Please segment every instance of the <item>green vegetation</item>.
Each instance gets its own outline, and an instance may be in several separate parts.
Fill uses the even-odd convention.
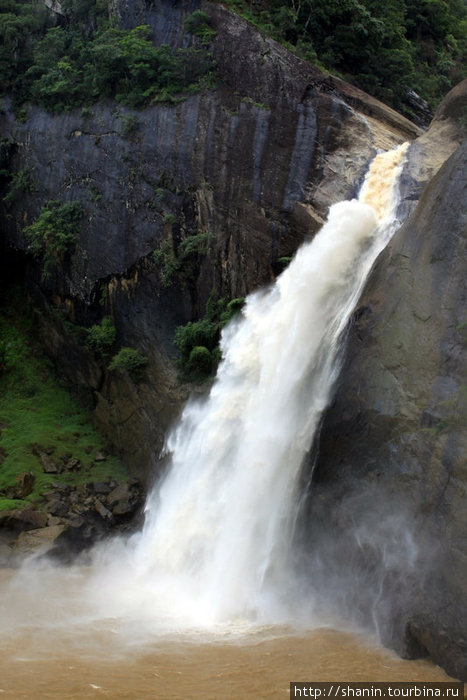
[[[186,31],[200,38],[202,44],[207,47],[210,43],[217,32],[211,27],[209,15],[201,10],[196,10],[186,19],[184,24]]]
[[[128,138],[138,130],[138,121],[135,115],[125,115],[122,120],[122,129],[121,134],[123,138]]]
[[[62,24],[53,27],[55,20],[42,4],[34,1],[5,0],[0,11],[0,80],[5,92],[13,95],[17,107],[27,100],[32,100],[48,110],[58,112],[88,105],[105,98],[111,98],[135,108],[140,108],[153,102],[177,102],[181,94],[196,91],[213,80],[213,59],[206,49],[194,47],[173,52],[168,45],[153,46],[149,26],[139,26],[129,30],[118,29],[111,24],[107,2],[103,0],[66,0],[61,4],[66,16]],[[207,34],[206,22],[194,21],[193,32],[202,32],[202,43]]]
[[[4,0],[0,9],[0,79],[4,92],[13,95],[18,115],[27,116],[20,104],[32,99],[47,109],[56,112],[79,106],[86,108],[100,99],[111,98],[137,109],[154,102],[177,102],[183,95],[213,84],[214,66],[208,47],[216,33],[206,12],[197,9],[185,21],[185,30],[199,38],[198,46],[172,51],[167,45],[153,46],[149,26],[139,26],[127,31],[116,27],[108,0],[64,0],[62,4],[65,16],[58,25],[55,16],[35,0]],[[287,0],[227,0],[232,8],[304,58],[336,73],[411,116],[410,89],[434,105],[455,84],[467,75],[467,7],[464,0]]]
[[[413,90],[432,105],[436,105],[448,90],[467,75],[467,6],[464,0],[370,0],[229,0],[229,4],[238,12],[307,60],[312,60],[411,116],[411,109],[408,91]]]
[[[192,321],[177,328],[174,342],[179,352],[179,364],[184,378],[195,381],[204,379],[215,370],[220,359],[220,352],[218,346],[221,330],[243,307],[244,299],[240,298],[233,299],[229,302],[222,298],[217,300],[211,295],[207,303],[204,317],[196,321]]]
[[[144,375],[144,370],[147,363],[147,358],[136,349],[129,347],[122,347],[109,364],[109,370],[120,369],[126,371],[134,381],[140,381]]]
[[[158,249],[154,251],[153,256],[155,261],[160,267],[160,280],[163,287],[169,287],[174,281],[175,275],[180,268],[180,262],[175,254],[172,239],[167,238],[162,241]]]
[[[7,193],[3,198],[3,203],[8,206],[16,200],[21,193],[31,193],[34,188],[29,174],[26,169],[22,168],[17,172],[12,175],[9,184]]]
[[[169,238],[164,239],[153,254],[154,259],[160,268],[160,279],[163,287],[169,287],[175,282],[177,275],[181,275],[185,280],[189,280],[195,276],[199,266],[200,259],[207,254],[210,240],[212,235],[204,231],[198,233],[191,231],[175,246],[172,234]],[[166,214],[163,219],[164,223],[172,225],[177,222],[176,217],[171,214]]]
[[[270,108],[267,104],[253,100],[251,97],[245,96],[247,97],[242,97],[242,102],[246,104],[248,104],[262,110],[269,110]]]
[[[177,222],[177,218],[174,214],[170,213],[165,213],[163,216],[163,223],[167,225],[173,225]]]
[[[201,379],[210,375],[213,367],[213,354],[204,346],[195,346],[191,351],[186,366],[186,371],[189,376],[196,379],[200,378]]]
[[[86,344],[98,354],[102,356],[108,356],[115,345],[117,337],[116,329],[110,317],[106,316],[101,320],[100,324],[93,325],[87,332]]]
[[[32,335],[34,320],[23,315],[24,299],[0,312],[0,367],[4,367],[0,374],[0,491],[16,486],[18,476],[30,471],[35,477],[33,492],[23,500],[13,500],[0,496],[0,510],[39,502],[42,494],[52,482],[58,482],[80,485],[90,481],[103,481],[110,477],[123,480],[128,476],[118,459],[109,456],[105,461],[95,463],[95,457],[104,447],[102,439],[91,426],[89,412],[79,406],[59,383],[50,362],[44,358]],[[43,465],[38,454],[39,449],[46,451],[55,463],[65,463],[71,456],[80,462],[80,470],[54,474],[44,473]]]
[[[117,331],[110,316],[105,316],[100,323],[92,326],[88,329],[68,323],[67,326],[69,331],[76,337],[77,333],[84,333],[86,338],[85,343],[102,359],[108,360],[113,351],[114,353],[117,340]],[[140,381],[144,375],[144,369],[147,363],[147,358],[137,350],[130,347],[122,347],[114,356],[108,365],[108,370],[120,369],[125,370],[135,382]]]
[[[24,229],[26,237],[29,242],[29,250],[34,256],[42,259],[43,271],[43,279],[47,279],[50,275],[53,266],[62,262],[65,255],[71,251],[77,240],[80,222],[83,212],[81,202],[75,202],[62,204],[58,201],[48,201],[43,207],[36,221]]]
[[[137,109],[154,102],[177,102],[185,94],[212,84],[214,66],[208,47],[216,33],[206,12],[197,9],[185,21],[185,30],[199,38],[198,46],[173,52],[167,45],[153,46],[148,25],[126,30],[115,27],[108,0],[64,0],[62,4],[65,16],[59,25],[44,5],[33,0],[4,0],[0,12],[0,79],[6,93],[13,95],[19,116],[21,103],[32,99],[47,109],[56,112],[89,105],[101,99],[112,98]],[[467,7],[464,0],[322,0],[227,0],[233,9],[304,58],[338,74],[411,116],[409,90],[413,90],[433,105],[455,84],[467,75]]]

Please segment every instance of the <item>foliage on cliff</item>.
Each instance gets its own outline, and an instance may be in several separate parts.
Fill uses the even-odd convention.
[[[448,90],[467,75],[467,3],[463,0],[372,0],[228,0],[232,7],[305,58],[319,63],[326,68],[338,72],[346,79],[373,95],[410,115],[410,90],[415,91],[432,105],[436,105]]]
[[[32,99],[50,111],[58,111],[112,97],[137,109],[153,101],[175,101],[180,93],[195,90],[211,80],[213,69],[212,58],[207,48],[215,34],[207,14],[198,9],[185,23],[185,30],[198,38],[197,46],[173,52],[167,45],[153,46],[148,25],[128,30],[117,28],[108,0],[62,0],[62,16],[57,19],[43,4],[28,0],[4,0],[0,9],[0,80],[4,90],[14,96],[17,103]],[[235,10],[304,57],[340,74],[363,89],[411,116],[411,102],[414,90],[433,106],[455,84],[467,75],[467,0],[282,0],[227,0]]]
[[[16,299],[10,299],[0,312],[0,510],[24,505],[40,500],[42,493],[54,482],[77,484],[87,481],[99,481],[111,476],[117,479],[126,477],[126,472],[118,459],[109,456],[105,461],[96,462],[95,457],[104,447],[102,440],[91,425],[89,411],[77,404],[58,380],[50,362],[44,358],[42,350],[34,339],[33,331],[35,324],[34,319],[24,313],[25,301],[20,294]],[[26,472],[33,475],[34,486],[29,495],[11,500],[19,476]],[[46,473],[41,457],[44,453],[57,467],[57,473]],[[66,464],[73,460],[73,470],[67,469]]]
[[[31,99],[50,111],[60,111],[95,102],[100,99],[111,98],[136,108],[155,101],[174,101],[180,93],[199,89],[201,80],[209,81],[213,66],[210,54],[205,47],[191,47],[173,52],[168,45],[157,46],[152,45],[150,28],[144,25],[127,31],[113,26],[108,13],[107,3],[100,0],[67,0],[62,4],[65,15],[56,26],[51,14],[39,3],[5,0],[0,11],[0,80],[5,91],[13,95],[17,104]]]
[[[76,241],[80,222],[83,212],[81,202],[74,202],[62,204],[58,201],[49,201],[43,207],[36,221],[24,229],[26,237],[29,242],[29,250],[36,257],[41,258],[43,267],[42,275],[45,280],[50,274],[52,267],[61,263],[66,253],[70,252]]]
[[[175,336],[175,344],[179,352],[179,365],[184,378],[192,380],[201,380],[207,377],[216,369],[221,357],[219,345],[220,334],[222,330],[242,309],[244,302],[244,298],[237,298],[227,302],[223,297],[216,300],[212,294],[207,302],[204,316],[200,319],[178,327]]]

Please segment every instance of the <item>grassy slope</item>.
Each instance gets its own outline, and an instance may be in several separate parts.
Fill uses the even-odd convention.
[[[23,501],[6,499],[0,493],[0,510],[40,503],[41,495],[52,481],[77,485],[90,481],[102,481],[112,477],[119,481],[128,477],[127,472],[117,458],[108,456],[104,462],[93,462],[97,452],[104,448],[103,441],[91,425],[89,412],[78,405],[58,380],[51,364],[42,354],[32,335],[33,321],[12,306],[0,310],[0,343],[6,344],[6,369],[0,377],[0,449],[6,457],[0,467],[0,491],[16,484],[17,477],[25,472],[32,472],[35,476],[34,491]],[[44,448],[54,449],[51,458],[55,463],[67,454],[81,461],[83,467],[79,471],[60,474],[44,474],[40,458],[31,450],[34,444]]]

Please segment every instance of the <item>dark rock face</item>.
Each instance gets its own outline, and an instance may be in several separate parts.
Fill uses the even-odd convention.
[[[467,112],[467,80],[464,80],[451,90],[436,110],[434,118],[427,131],[409,145],[408,162],[404,170],[401,183],[402,206],[406,216],[411,212],[418,201],[426,184],[436,173],[449,156],[451,156],[464,139],[467,133],[467,126],[463,115]]]
[[[325,217],[330,204],[355,194],[376,148],[387,148],[420,133],[413,124],[372,98],[294,56],[234,14],[217,5],[205,5],[217,33],[212,46],[219,73],[219,88],[192,96],[176,106],[155,106],[138,112],[113,104],[93,106],[92,111],[50,115],[30,105],[26,123],[17,122],[5,103],[0,126],[0,136],[9,142],[11,171],[25,170],[30,180],[30,190],[16,197],[5,214],[4,233],[9,249],[27,250],[23,227],[35,219],[46,200],[81,201],[84,211],[78,243],[46,281],[40,278],[40,266],[29,260],[28,283],[46,314],[40,325],[45,346],[67,377],[80,391],[92,390],[97,404],[96,420],[136,475],[142,477],[153,469],[166,432],[187,392],[180,389],[170,357],[174,354],[172,342],[176,326],[203,314],[210,293],[230,299],[241,296],[273,280],[278,258],[292,255],[305,236],[313,234]],[[104,371],[87,350],[67,334],[57,312],[68,321],[87,326],[110,314],[117,329],[119,343],[137,348],[148,358],[146,379],[137,386],[126,377]],[[195,39],[183,30],[183,21],[199,4],[161,2],[156,6],[133,0],[114,7],[125,27],[149,23],[156,41],[165,41],[175,48],[191,44]],[[167,284],[162,263],[154,255],[165,241],[176,255],[182,240],[191,234],[207,234],[208,249],[195,256]]]
[[[467,348],[466,240],[467,236],[467,141],[455,152],[424,191],[417,209],[379,258],[356,311],[349,333],[347,353],[334,401],[324,418],[311,501],[312,524],[321,520],[311,533],[316,552],[323,552],[327,536],[339,554],[333,561],[325,554],[321,557],[322,571],[335,581],[341,576],[354,591],[349,596],[360,620],[375,624],[384,640],[405,654],[427,652],[451,674],[467,680],[467,511],[465,504],[467,477]],[[362,579],[366,581],[365,593],[355,590]]]

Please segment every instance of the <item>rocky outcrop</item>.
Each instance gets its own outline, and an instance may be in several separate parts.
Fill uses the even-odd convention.
[[[326,216],[330,203],[355,194],[376,148],[386,148],[421,133],[417,127],[373,98],[306,63],[218,4],[204,4],[217,33],[211,47],[218,71],[218,87],[193,96],[174,106],[155,106],[136,112],[114,104],[99,104],[88,110],[51,115],[29,105],[25,122],[19,122],[5,102],[1,120],[0,135],[9,148],[11,170],[27,176],[29,186],[10,198],[3,231],[10,249],[27,250],[23,229],[36,218],[46,200],[81,201],[84,211],[78,244],[45,281],[38,265],[29,258],[28,285],[46,313],[40,324],[46,349],[80,392],[92,389],[97,407],[96,420],[133,471],[141,477],[153,469],[167,429],[187,391],[181,393],[172,362],[174,329],[202,313],[208,296],[238,298],[273,279],[280,258],[291,256],[306,235],[312,235]],[[137,386],[119,373],[107,373],[67,331],[64,322],[89,326],[105,315],[110,315],[117,329],[119,344],[137,347],[148,359],[146,379]],[[174,4],[164,0],[156,6],[134,0],[113,8],[125,27],[149,23],[155,40],[184,48],[197,40],[184,31],[184,20],[198,5],[188,2]],[[192,251],[174,273],[170,266],[180,253],[181,241],[202,234],[203,246]]]
[[[363,623],[374,626],[385,641],[407,655],[428,653],[452,675],[467,680],[467,512],[464,505],[467,485],[467,386],[466,316],[467,146],[465,139],[424,190],[416,210],[380,257],[356,310],[349,332],[347,351],[335,398],[324,419],[309,511],[317,577],[338,603]],[[449,135],[430,163],[428,134],[413,145],[408,171],[420,178],[435,170],[441,156],[462,140],[463,122],[455,121],[467,99],[467,80],[442,103],[430,133]]]
[[[405,216],[411,212],[418,201],[426,184],[436,173],[443,164],[454,152],[465,138],[467,131],[465,116],[467,112],[467,80],[464,80],[449,92],[438,108],[428,130],[418,138],[411,142],[408,153],[408,161],[402,177],[401,192]]]
[[[44,497],[41,511],[32,508],[15,509],[0,512],[0,566],[13,566],[26,556],[42,557],[47,556],[63,562],[69,562],[84,550],[88,549],[99,540],[110,535],[129,531],[140,525],[138,520],[144,501],[141,484],[134,479],[119,483],[111,479],[101,482],[89,482],[82,486],[75,486],[61,482],[52,483]]]

